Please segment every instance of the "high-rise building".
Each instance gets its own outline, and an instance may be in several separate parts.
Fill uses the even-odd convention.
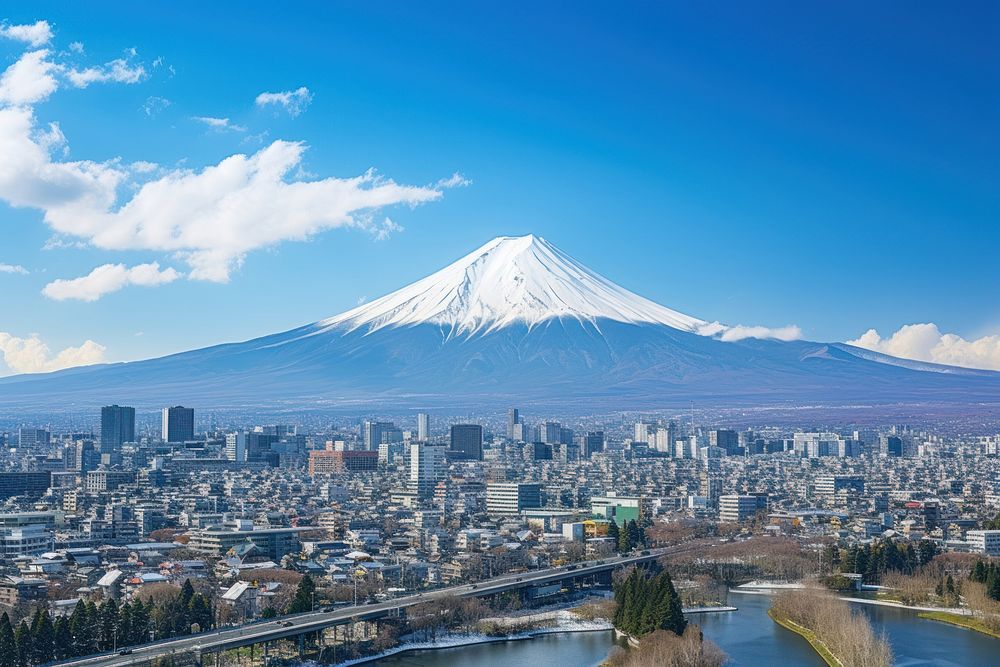
[[[507,414],[507,431],[506,435],[508,440],[515,440],[515,426],[520,423],[520,419],[519,410],[516,408],[509,408]]]
[[[640,421],[635,423],[634,427],[633,442],[650,444],[653,440],[656,427],[654,423],[644,421]]]
[[[562,439],[562,428],[560,422],[547,421],[540,425],[539,430],[539,438],[541,442],[552,445],[561,443]]]
[[[274,433],[259,432],[255,430],[246,434],[246,443],[247,461],[254,463],[265,463],[272,467],[277,467],[279,460],[279,453],[274,450],[274,445],[280,441],[280,437]]]
[[[891,435],[884,435],[879,440],[881,457],[903,457],[903,442],[900,437]]]
[[[244,432],[234,432],[226,434],[226,458],[231,461],[240,462],[247,462],[247,434]]]
[[[483,460],[483,429],[481,425],[475,424],[456,424],[451,426],[450,435],[450,452],[461,458],[471,460]]]
[[[444,444],[435,444],[424,442],[415,442],[410,447],[410,463],[409,478],[411,488],[423,497],[432,495],[435,487],[440,480],[444,479],[447,471],[446,448]]]
[[[427,441],[429,438],[429,415],[426,413],[418,413],[417,418],[417,439],[421,441]]]
[[[363,425],[363,434],[364,450],[369,451],[377,451],[384,438],[383,434],[388,431],[393,431],[397,430],[394,422],[383,422],[366,420]]]
[[[165,408],[162,410],[161,437],[166,442],[184,442],[194,440],[194,409],[179,406]]]
[[[36,451],[47,447],[50,443],[50,433],[48,430],[33,428],[18,428],[18,449],[23,450]]]
[[[135,442],[135,409],[131,407],[113,405],[102,407],[101,416],[100,450],[102,462],[111,464],[120,462],[122,445],[127,442]]]
[[[739,447],[739,436],[736,431],[720,429],[721,430],[713,430],[709,432],[709,446],[718,447],[724,450],[728,456],[736,454]]]
[[[594,431],[592,432],[588,432],[584,440],[584,457],[589,459],[595,453],[604,451],[604,431]]]

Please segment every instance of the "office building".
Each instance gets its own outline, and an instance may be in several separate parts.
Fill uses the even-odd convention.
[[[966,534],[966,541],[969,543],[971,551],[989,556],[1000,556],[1000,530],[969,530]]]
[[[374,471],[378,469],[379,452],[375,451],[336,451],[330,443],[325,450],[317,450],[309,452],[309,475],[338,473],[360,471]]]
[[[612,493],[605,496],[595,496],[591,498],[591,512],[593,516],[603,519],[614,520],[620,525],[629,520],[637,520],[641,517],[642,498],[635,496],[622,496]]]
[[[45,494],[51,484],[51,472],[8,472],[0,473],[0,501],[16,496],[22,496],[30,498],[38,498]]]
[[[364,447],[365,451],[377,451],[380,444],[384,441],[384,433],[398,430],[393,422],[387,422],[373,421],[365,420],[362,431]]]
[[[247,461],[247,434],[244,432],[235,432],[226,434],[225,446],[226,458],[231,461],[242,463]]]
[[[516,440],[515,435],[515,425],[520,424],[520,419],[519,410],[516,408],[509,408],[507,414],[507,431],[506,436],[508,440]]]
[[[483,460],[483,429],[481,425],[475,424],[456,424],[451,426],[450,433],[450,454],[455,457],[467,460]]]
[[[542,506],[541,497],[541,484],[535,483],[488,483],[486,487],[486,511],[490,514],[517,514],[527,509],[538,508]]]
[[[429,438],[429,414],[425,413],[418,413],[417,418],[417,439],[421,441],[427,441]]]
[[[725,450],[726,455],[734,455],[738,453],[739,447],[739,437],[736,431],[732,430],[713,430],[709,432],[709,447],[718,447]]]
[[[122,444],[135,442],[135,408],[113,405],[102,407],[101,415],[100,451],[103,463],[110,464],[120,463]]]
[[[824,475],[817,478],[815,489],[816,496],[833,496],[843,492],[860,495],[864,493],[864,480],[862,476],[858,475]]]
[[[161,427],[161,436],[163,441],[180,443],[194,440],[194,409],[179,406],[165,408],[162,410]]]
[[[593,432],[588,432],[584,439],[584,457],[588,459],[592,457],[593,454],[604,451],[605,446],[604,431],[591,431]]]
[[[411,489],[423,498],[431,495],[438,482],[445,478],[447,472],[446,449],[445,445],[422,442],[417,442],[410,445],[410,462],[409,479]]]
[[[546,421],[539,426],[539,441],[549,445],[560,444],[562,441],[562,428],[559,422]]]
[[[44,429],[30,428],[19,428],[17,446],[19,450],[36,451],[45,449],[50,443],[50,432]]]
[[[767,511],[767,495],[723,495],[718,498],[719,508],[719,521],[726,523],[741,523],[753,519],[761,511]]]
[[[216,558],[224,557],[232,549],[250,544],[257,548],[263,555],[278,564],[285,555],[298,552],[300,548],[299,533],[307,529],[301,528],[257,528],[244,521],[240,521],[233,525],[209,527],[192,531],[188,547]]]

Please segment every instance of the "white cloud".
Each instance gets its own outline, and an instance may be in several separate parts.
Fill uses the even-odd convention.
[[[404,231],[404,227],[392,221],[390,218],[386,217],[381,224],[372,226],[370,230],[377,241],[382,241],[388,239],[392,234]]]
[[[105,362],[106,347],[88,339],[80,346],[66,348],[53,355],[48,345],[43,342],[37,334],[32,334],[26,338],[19,338],[5,332],[0,332],[0,352],[7,367],[15,373],[28,373],[49,372],[71,367],[95,364]]]
[[[783,341],[791,341],[800,339],[802,335],[801,329],[795,325],[773,328],[762,326],[751,326],[738,325],[725,328],[720,337],[723,342],[734,342],[748,338],[763,339],[771,339]]]
[[[726,342],[735,342],[749,338],[762,339],[771,339],[785,341],[799,340],[802,336],[801,329],[795,325],[774,328],[763,326],[751,326],[741,325],[729,326],[716,321],[703,324],[696,332],[701,335],[713,337],[717,336],[719,340]]]
[[[58,67],[48,59],[49,51],[45,49],[26,52],[0,76],[0,103],[19,106],[33,104],[47,99],[59,86],[54,74],[58,71]]]
[[[359,176],[344,178],[314,176],[303,166],[304,143],[276,140],[252,154],[236,154],[201,169],[155,167],[154,163],[142,161],[125,164],[119,159],[102,162],[66,159],[68,143],[57,123],[40,126],[31,105],[49,97],[65,79],[77,87],[104,80],[131,83],[146,75],[141,67],[130,67],[127,60],[113,61],[102,68],[77,70],[52,62],[46,49],[27,52],[0,76],[0,200],[13,206],[39,209],[54,235],[46,247],[73,247],[74,240],[107,250],[157,251],[189,264],[188,279],[226,282],[249,252],[288,241],[302,241],[331,228],[348,227],[365,230],[380,239],[403,229],[387,218],[379,225],[372,222],[381,210],[399,204],[413,206],[442,198],[444,188],[467,184],[460,174],[428,186],[401,185],[370,170]],[[74,280],[56,280],[43,291],[50,298],[92,300],[130,284],[144,284],[137,273],[121,264],[108,264]],[[261,94],[257,104],[279,104],[294,115],[305,108],[312,96],[305,87],[292,92]],[[151,116],[169,104],[164,98],[149,97],[143,110]],[[224,119],[204,117],[198,120],[216,128],[244,129]],[[158,272],[160,283],[181,276],[173,268]]]
[[[248,129],[241,125],[231,123],[229,118],[205,117],[192,117],[192,119],[207,126],[211,129],[221,132],[227,131],[244,132]]]
[[[73,52],[77,54],[83,54],[85,49],[83,43],[79,41],[76,41],[69,43],[68,48]]]
[[[26,43],[33,47],[38,47],[48,43],[52,38],[53,34],[50,26],[47,21],[40,20],[33,24],[14,25],[0,24],[0,36]]]
[[[112,82],[130,84],[135,84],[147,78],[147,73],[143,65],[133,65],[124,59],[115,59],[102,66],[90,67],[82,69],[66,68],[64,74],[71,84],[78,88],[85,88],[93,83]]]
[[[472,181],[466,178],[460,173],[456,172],[450,177],[446,179],[442,179],[437,182],[437,186],[445,188],[464,187],[471,185]]]
[[[15,265],[3,263],[0,263],[0,273],[15,274],[26,275],[30,272],[26,268],[20,265]]]
[[[39,147],[17,146],[27,167],[12,174],[7,185],[0,170],[0,196],[11,201],[44,209],[46,222],[59,234],[86,239],[94,246],[111,250],[151,250],[169,252],[190,264],[190,278],[220,282],[228,281],[231,269],[241,264],[247,252],[289,240],[305,240],[322,231],[343,226],[372,230],[366,215],[381,208],[399,204],[415,205],[441,198],[440,188],[400,185],[371,171],[358,177],[297,181],[287,178],[300,164],[306,146],[297,142],[276,141],[253,155],[236,154],[200,171],[176,169],[142,184],[132,198],[115,208],[115,191],[126,175],[117,166],[102,164],[45,162]],[[4,154],[3,118],[0,110],[0,154]],[[374,232],[386,234],[396,229],[385,223]],[[21,145],[27,140],[23,131],[14,133]],[[48,171],[55,171],[61,179],[50,178]],[[29,201],[28,190],[36,193]]]
[[[60,301],[71,299],[92,302],[97,300],[106,294],[118,291],[129,285],[146,286],[156,286],[172,282],[182,276],[173,268],[160,269],[158,262],[146,263],[129,268],[123,264],[107,264],[97,267],[87,275],[73,279],[58,279],[46,285],[42,291],[44,295],[53,300]]]
[[[154,117],[171,105],[171,101],[165,98],[156,96],[149,96],[140,109],[149,117]]]
[[[260,107],[268,105],[280,105],[293,117],[300,115],[309,105],[313,98],[313,94],[304,86],[293,91],[273,92],[265,92],[258,95],[255,100],[256,105]]]
[[[870,329],[856,340],[847,341],[848,344],[897,357],[963,367],[993,370],[1000,370],[1000,335],[991,335],[972,340],[968,340],[955,334],[942,334],[934,323],[917,323],[903,326],[888,338],[882,338],[875,329]]]

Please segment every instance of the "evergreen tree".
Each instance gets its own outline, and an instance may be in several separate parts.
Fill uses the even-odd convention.
[[[986,568],[982,560],[978,560],[972,570],[970,575],[970,579],[975,582],[982,583],[986,581]]]
[[[307,612],[312,610],[313,606],[313,595],[315,591],[315,585],[312,579],[309,575],[305,575],[299,582],[295,595],[289,605],[286,613],[290,614]]]
[[[14,634],[15,654],[16,664],[22,667],[27,667],[32,653],[30,626],[23,619],[18,626]]]
[[[102,604],[98,612],[100,629],[99,644],[100,650],[105,651],[109,650],[115,647],[118,639],[119,623],[119,610],[117,602],[113,598]]]
[[[618,540],[618,551],[621,553],[628,553],[632,550],[633,546],[630,533],[628,529],[628,522],[626,521],[623,525],[619,533]]]
[[[630,545],[634,548],[643,545],[644,540],[643,537],[643,533],[636,520],[630,520],[627,525]]]
[[[611,539],[617,551],[618,547],[620,536],[620,531],[619,527],[614,519],[612,519],[608,527],[608,532],[607,536]]]
[[[32,620],[31,629],[32,651],[31,659],[34,664],[43,664],[55,660],[55,636],[53,622],[48,612],[39,609]]]
[[[76,604],[73,611],[70,616],[68,625],[71,638],[71,647],[68,652],[69,655],[76,656],[86,655],[90,652],[88,647],[89,627],[88,610],[85,602],[81,599]]]
[[[61,660],[73,656],[73,639],[70,630],[69,619],[65,616],[58,616],[53,623],[53,648],[52,653],[53,659]]]
[[[0,667],[17,667],[17,662],[16,657],[17,651],[13,629],[7,611],[0,615]]]
[[[995,600],[1000,600],[1000,570],[996,567],[991,567],[985,583],[987,595]]]

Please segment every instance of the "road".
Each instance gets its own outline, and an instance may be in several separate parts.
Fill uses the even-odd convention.
[[[691,545],[680,545],[661,549],[653,549],[634,555],[613,557],[561,567],[507,575],[476,583],[449,587],[371,604],[345,607],[326,612],[312,612],[234,627],[226,628],[134,647],[131,654],[123,656],[115,653],[107,653],[55,663],[59,665],[86,667],[117,667],[143,662],[170,655],[191,652],[204,654],[270,641],[289,638],[357,620],[371,620],[420,603],[449,596],[468,597],[479,597],[516,589],[542,585],[567,579],[599,573],[630,564],[652,561],[663,555],[682,553],[699,547]]]

